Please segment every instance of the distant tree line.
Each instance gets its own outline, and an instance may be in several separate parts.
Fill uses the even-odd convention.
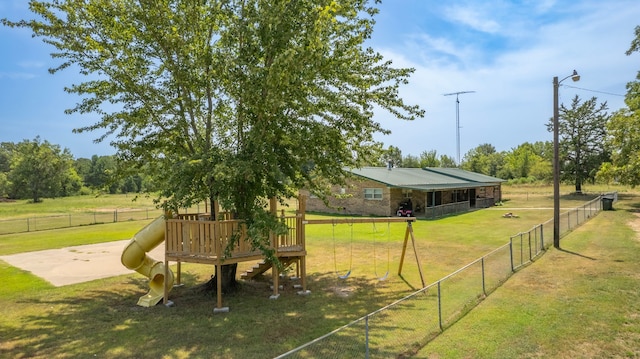
[[[34,202],[41,202],[43,198],[51,198],[96,193],[134,193],[145,192],[154,190],[150,180],[145,176],[134,174],[122,175],[118,170],[115,156],[100,156],[94,155],[91,159],[83,158],[74,159],[69,150],[37,137],[33,140],[24,140],[18,143],[6,142],[0,143],[0,198],[28,199]]]
[[[27,140],[17,143],[5,142],[0,144],[0,198],[29,199],[37,203],[43,199],[99,192],[108,193],[134,193],[156,191],[151,177],[129,172],[119,167],[115,156],[94,156],[90,159],[84,158],[75,159],[68,150],[37,137],[33,140]],[[608,114],[606,102],[598,105],[595,97],[585,101],[576,96],[568,108],[561,104],[559,125],[561,182],[574,184],[576,192],[581,192],[583,183],[593,183],[597,180],[614,181],[615,177],[610,153],[619,153],[612,135],[608,136],[607,126],[613,131],[620,127],[620,112],[614,117]],[[553,145],[551,141],[530,143],[526,142],[510,150],[498,152],[490,143],[481,144],[467,152],[459,165],[451,156],[437,154],[436,150],[423,151],[419,156],[409,155],[404,156],[398,147],[392,146],[380,150],[380,156],[369,165],[378,166],[409,167],[457,167],[470,171],[500,178],[516,184],[535,183],[550,184],[553,179]],[[553,129],[552,118],[547,125],[549,132]]]
[[[608,108],[606,102],[598,104],[595,97],[584,102],[577,96],[572,99],[570,106],[561,105],[559,111],[559,158],[561,182],[574,184],[576,193],[582,192],[582,184],[599,181],[608,182],[617,180],[617,176],[613,174],[612,153],[619,153],[620,141],[616,141],[615,131],[624,132],[618,130],[620,118],[625,112],[618,112],[614,116],[607,113]],[[535,183],[550,184],[553,179],[553,143],[549,141],[531,143],[526,142],[510,150],[499,152],[489,143],[481,144],[467,152],[458,165],[452,157],[443,154],[439,156],[435,150],[422,152],[418,157],[411,155],[403,156],[399,148],[391,146],[382,154],[379,161],[373,165],[391,165],[395,167],[455,167],[504,179],[512,183]],[[549,132],[553,132],[553,122],[550,118],[547,127]]]
[[[27,140],[17,143],[5,142],[0,144],[0,198],[29,199],[38,203],[41,199],[99,192],[110,193],[138,193],[156,190],[151,177],[131,172],[119,167],[115,156],[94,156],[90,159],[84,158],[75,159],[68,150],[37,137],[33,140]],[[628,112],[620,111],[613,115],[607,114],[607,102],[598,104],[595,97],[584,102],[577,96],[572,99],[570,107],[560,106],[560,116],[559,121],[561,182],[574,184],[577,193],[581,192],[583,184],[588,183],[616,181],[623,173],[612,162],[612,153],[618,163],[630,156],[619,156],[622,151],[632,151],[621,147],[624,143],[629,148],[628,141],[620,141],[619,137],[630,133],[625,121],[634,116],[624,116]],[[467,152],[459,165],[451,156],[439,155],[436,150],[425,151],[416,156],[410,154],[404,157],[399,147],[389,146],[387,150],[380,148],[378,159],[368,164],[374,166],[413,167],[457,167],[470,171],[500,178],[516,184],[534,183],[549,184],[553,179],[553,143],[549,141],[531,143],[526,142],[508,151],[497,151],[495,147],[488,143],[481,144]],[[551,133],[553,126],[551,118],[546,126]]]

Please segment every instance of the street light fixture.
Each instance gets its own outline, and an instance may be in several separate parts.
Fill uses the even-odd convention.
[[[554,197],[553,238],[554,248],[560,248],[560,189],[559,191],[560,183],[559,152],[559,115],[558,94],[558,90],[560,83],[570,77],[575,82],[580,80],[580,76],[575,69],[572,74],[563,78],[559,82],[557,76],[553,78],[553,129],[553,177]]]

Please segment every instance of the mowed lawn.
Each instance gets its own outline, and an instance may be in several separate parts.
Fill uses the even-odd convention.
[[[23,358],[64,358],[87,357],[118,358],[271,358],[316,338],[396,300],[421,286],[413,252],[408,253],[401,278],[397,273],[406,224],[389,225],[321,225],[308,227],[308,268],[310,296],[298,297],[287,280],[280,299],[271,301],[268,276],[263,281],[243,282],[241,291],[223,297],[230,310],[227,314],[213,314],[214,297],[198,292],[198,285],[208,280],[213,271],[209,265],[183,264],[183,286],[170,293],[176,307],[141,308],[135,305],[137,298],[145,293],[147,281],[137,273],[57,288],[43,280],[0,261],[0,276],[4,282],[0,294],[0,357]],[[640,252],[634,232],[629,225],[634,217],[633,208],[640,208],[640,199],[633,192],[624,192],[614,211],[604,212],[563,239],[564,251],[551,250],[535,262],[517,273],[476,308],[415,355],[424,358],[568,357],[637,357],[639,324],[634,316],[639,282],[634,277]],[[434,220],[421,220],[414,224],[418,254],[428,285],[507,242],[510,236],[552,218],[550,188],[523,189],[505,188],[505,206]],[[29,244],[29,250],[60,247],[70,237],[75,245],[83,235],[93,242],[130,238],[138,228],[130,223],[113,224],[34,233],[35,240],[26,235],[0,235],[0,254],[14,253],[21,242]],[[564,196],[562,207],[573,207],[589,199]],[[520,218],[502,219],[503,212],[516,212]],[[337,277],[350,269],[352,273],[346,281]],[[390,274],[386,281],[377,281],[388,269]],[[88,229],[94,229],[93,233],[77,234]],[[247,268],[253,263],[245,263],[240,269]]]
[[[614,211],[605,211],[562,239],[561,250],[553,249],[525,269],[518,272],[472,311],[421,350],[415,358],[640,358],[640,225],[640,197],[623,193]]]

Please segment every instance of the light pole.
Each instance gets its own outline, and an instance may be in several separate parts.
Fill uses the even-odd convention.
[[[575,69],[572,74],[559,81],[557,76],[553,78],[553,158],[553,184],[554,196],[553,238],[554,248],[560,248],[560,189],[559,191],[560,183],[559,150],[559,115],[558,90],[560,83],[570,77],[574,82],[579,81],[580,77]]]

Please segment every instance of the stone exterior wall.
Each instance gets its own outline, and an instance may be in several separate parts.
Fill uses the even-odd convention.
[[[312,212],[369,216],[369,215],[380,216],[388,216],[395,215],[395,211],[396,207],[393,207],[393,212],[390,206],[391,189],[384,184],[369,180],[364,179],[351,181],[349,185],[343,188],[335,186],[330,190],[335,195],[329,198],[329,206],[325,205],[322,200],[316,197],[311,197],[306,189],[299,192],[308,198],[306,205],[307,211]],[[364,192],[365,188],[376,188],[382,190],[382,199],[364,199]]]
[[[433,193],[421,191],[390,187],[385,184],[365,179],[357,179],[352,181],[345,187],[334,186],[331,190],[334,195],[329,198],[329,206],[325,205],[322,200],[316,197],[311,197],[308,190],[300,190],[300,194],[305,195],[307,198],[306,211],[313,212],[351,215],[374,216],[395,216],[400,202],[407,198],[411,198],[415,215],[420,217],[428,211],[426,208],[432,207]],[[476,187],[475,191],[477,198],[490,198],[497,202],[501,201],[501,189],[499,185],[495,186]],[[450,204],[454,202],[452,198],[454,190],[443,190],[436,194],[440,200],[437,206]],[[382,190],[382,199],[364,199],[365,188],[376,188]],[[488,201],[479,201],[480,208]],[[463,201],[469,202],[469,198]]]

